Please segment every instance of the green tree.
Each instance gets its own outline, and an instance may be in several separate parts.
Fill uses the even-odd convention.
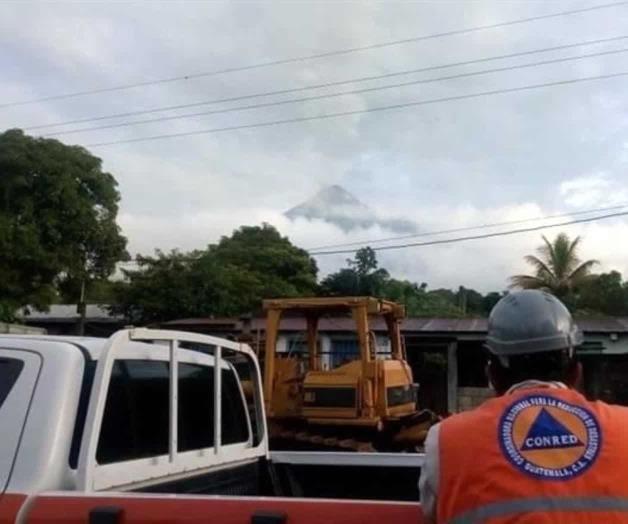
[[[464,315],[480,315],[485,313],[484,309],[483,296],[482,294],[472,289],[466,288],[464,286],[460,286],[456,295],[456,303]]]
[[[339,296],[368,295],[384,298],[404,304],[408,315],[415,316],[460,317],[467,315],[486,315],[486,309],[484,298],[481,294],[474,290],[462,287],[456,292],[446,289],[427,290],[427,283],[418,284],[405,280],[400,280],[392,278],[387,270],[379,267],[375,251],[367,247],[357,251],[353,259],[347,260],[347,267],[327,276],[321,283],[321,293],[325,295]]]
[[[428,291],[426,283],[417,284],[404,280],[391,279],[387,281],[382,297],[404,304],[406,308],[407,315],[411,316],[434,317],[458,317],[462,316],[462,311],[456,304],[456,297],[454,293],[449,290],[440,289]]]
[[[490,292],[484,296],[482,302],[482,306],[483,314],[488,316],[495,305],[503,298],[504,294],[497,292]]]
[[[56,298],[58,287],[64,287],[78,301],[85,285],[95,280],[104,280],[112,274],[118,261],[126,257],[126,240],[122,235],[116,221],[120,197],[114,177],[102,170],[101,160],[81,147],[65,145],[56,140],[29,137],[19,130],[10,130],[0,134],[0,298],[5,316],[10,316],[17,308],[28,305],[44,309]]]
[[[465,315],[465,312],[460,305],[460,295],[449,289],[440,288],[438,289],[427,291],[427,299],[426,310],[424,316],[447,317],[461,317]]]
[[[116,282],[114,289],[115,302],[112,308],[115,313],[122,313],[132,324],[141,324],[164,320],[194,316],[199,314],[197,306],[199,286],[203,283],[195,281],[192,266],[197,253],[181,253],[175,250],[165,254],[157,249],[154,256],[137,256],[135,260],[136,269],[122,269],[126,280]]]
[[[619,316],[628,315],[628,282],[623,282],[621,273],[612,270],[611,272],[594,275],[580,286],[580,291],[578,297],[578,309],[584,312],[598,312],[606,315]]]
[[[118,284],[116,291],[117,303],[114,310],[124,313],[131,322],[139,324],[169,320],[184,317],[222,315],[233,316],[258,310],[264,298],[305,296],[317,293],[317,265],[307,252],[295,246],[270,225],[264,224],[258,227],[244,226],[205,250],[188,253],[173,252],[166,254],[159,252],[153,257],[137,257],[138,268],[124,271],[126,280]]]
[[[534,269],[534,275],[516,275],[511,278],[511,287],[527,289],[541,289],[552,293],[572,306],[577,288],[590,278],[591,270],[598,262],[594,260],[581,261],[577,253],[582,238],[578,237],[572,240],[565,233],[561,233],[551,242],[543,235],[543,245],[537,249],[539,256],[529,255],[524,258]]]
[[[232,284],[249,286],[255,279],[258,296],[268,297],[277,296],[285,297],[316,293],[318,287],[316,278],[318,270],[315,260],[304,250],[293,245],[287,237],[283,237],[275,228],[267,224],[260,226],[244,226],[237,230],[229,237],[223,237],[218,244],[209,247],[206,257],[216,262],[221,268],[232,271],[229,279]],[[249,302],[247,308],[258,307],[258,303]]]
[[[378,263],[375,251],[369,247],[358,249],[353,259],[347,259],[348,268],[344,268],[335,273],[328,275],[321,283],[322,292],[327,295],[342,296],[378,296],[382,294],[390,277],[388,271],[378,267]]]
[[[377,270],[379,264],[377,260],[376,252],[371,248],[367,246],[367,247],[359,249],[356,253],[353,260],[350,259],[346,261],[350,267],[354,268],[357,273],[362,276],[365,276],[374,272]]]

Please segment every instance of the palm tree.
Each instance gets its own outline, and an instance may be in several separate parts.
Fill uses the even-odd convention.
[[[540,289],[550,292],[560,298],[564,298],[571,294],[581,283],[589,278],[593,266],[598,264],[598,260],[588,260],[582,263],[578,255],[578,248],[582,237],[577,237],[572,241],[566,233],[559,233],[552,243],[543,235],[544,244],[537,249],[539,256],[528,255],[524,258],[535,270],[535,275],[516,275],[510,278],[511,288]]]

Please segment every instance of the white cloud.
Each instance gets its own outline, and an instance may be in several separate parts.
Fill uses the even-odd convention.
[[[617,204],[628,202],[628,180],[624,178],[623,183],[606,173],[597,173],[595,174],[582,176],[565,181],[560,184],[559,192],[565,203],[571,207],[580,208],[593,208],[601,206],[611,206]]]

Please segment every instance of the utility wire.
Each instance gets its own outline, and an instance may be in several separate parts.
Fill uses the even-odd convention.
[[[590,217],[557,223],[490,233],[423,242],[411,243],[389,246],[371,247],[375,251],[380,251],[425,246],[455,243],[465,241],[506,236],[577,224],[594,222],[600,220],[624,216],[628,215],[628,211]],[[353,249],[326,251],[318,251],[318,248],[312,248],[307,250],[311,256],[355,253],[358,249]],[[545,219],[558,218],[566,216],[605,210],[609,210],[627,207],[625,206],[615,206],[604,208],[594,209],[562,215],[553,215],[545,217]],[[493,224],[488,224],[474,227],[478,228],[493,227],[501,225],[520,223],[525,222],[525,219],[520,221],[510,221]],[[437,234],[451,232],[459,232],[472,228],[457,228],[430,233]],[[125,262],[119,262],[118,266],[129,265],[140,266],[139,261],[134,260]],[[191,262],[199,260],[199,256],[182,259],[182,260]]]
[[[595,221],[628,215],[628,211],[592,217],[579,219],[546,225],[515,229],[504,231],[468,236],[422,242],[410,243],[387,246],[382,246],[371,248],[375,251],[395,250],[413,247],[427,246],[456,243],[464,241],[476,240],[490,238],[512,235],[577,224],[593,222]],[[357,249],[349,249],[347,250],[339,250],[310,252],[310,255],[317,256],[355,253]]]
[[[241,130],[268,127],[292,123],[299,123],[362,114],[393,110],[439,103],[463,100],[516,92],[520,92],[548,87],[567,85],[590,81],[594,81],[622,77],[628,75],[628,71],[623,72],[577,78],[559,81],[528,85],[510,88],[504,88],[467,94],[382,106],[363,109],[317,115],[231,126],[222,127],[168,134],[155,135],[151,136],[86,144],[85,147],[96,147],[159,140],[163,139]]]
[[[133,121],[61,131],[56,131],[44,134],[45,137],[54,136],[59,136],[77,133],[124,127],[203,116],[249,110],[334,98],[350,95],[374,92],[390,89],[457,79],[542,66],[622,53],[628,52],[628,48],[617,49],[569,57],[560,58],[522,64],[507,66],[428,79],[420,79],[405,82],[339,92],[322,94],[305,97],[228,108],[169,116],[165,116]]]
[[[242,66],[221,69],[153,80],[74,92],[49,96],[28,100],[7,102],[0,104],[0,108],[23,105],[101,93],[125,90],[134,88],[219,75],[286,64],[345,55],[358,52],[446,37],[466,34],[564,16],[584,13],[626,5],[628,1],[620,1],[541,15],[516,19],[507,21],[418,36],[409,38],[326,52],[263,62]]]
[[[386,242],[413,238],[426,237],[482,229],[540,221],[562,218],[587,214],[618,210],[628,207],[628,201],[624,204],[594,209],[583,210],[540,217],[535,217],[524,219],[513,220],[456,228],[425,232],[421,233],[383,238],[358,241],[345,243],[331,244],[309,248],[308,251],[316,251],[334,248],[341,248],[353,246],[370,246],[374,243]]]
[[[93,117],[89,117],[47,124],[42,124],[23,128],[27,131],[76,124],[133,116],[218,104],[299,92],[315,89],[332,87],[361,82],[377,80],[450,68],[477,64],[486,62],[520,57],[542,53],[613,42],[627,39],[628,35],[621,35],[608,38],[584,41],[568,44],[525,51],[449,63],[377,75],[366,76],[303,86],[295,88],[291,88],[209,100],[169,106],[162,106],[150,109],[130,111]]]

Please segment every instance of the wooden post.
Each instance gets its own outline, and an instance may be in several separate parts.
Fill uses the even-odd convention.
[[[318,371],[320,368],[317,343],[318,343],[317,338],[318,316],[312,315],[308,315],[307,320],[307,341],[309,357],[309,367],[310,371]]]

